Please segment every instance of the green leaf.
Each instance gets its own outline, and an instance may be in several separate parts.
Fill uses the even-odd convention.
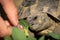
[[[27,21],[25,20],[19,20],[19,23],[23,26],[25,33],[26,36],[29,36],[28,29],[29,25]]]
[[[29,36],[28,30],[24,29],[24,32],[26,36]]]
[[[43,36],[38,39],[40,40],[44,40],[44,36]]]
[[[4,39],[5,40],[11,40],[13,39],[9,36],[5,36]]]
[[[48,32],[48,36],[49,35],[54,38],[56,39],[60,39],[60,34],[57,34]]]
[[[12,38],[15,40],[26,40],[26,35],[19,29],[15,27],[14,27],[12,31]]]
[[[37,39],[31,36],[29,36],[28,35],[27,40],[35,40]]]
[[[19,23],[26,29],[28,29],[29,25],[27,21],[25,20],[19,20]]]

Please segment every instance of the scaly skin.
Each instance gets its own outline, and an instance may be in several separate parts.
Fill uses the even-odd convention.
[[[48,30],[49,31],[50,29],[52,29],[52,33],[55,27],[56,27],[57,25],[55,25],[56,24],[60,23],[58,20],[59,20],[59,16],[60,16],[60,1],[59,0],[36,0],[34,1],[32,0],[30,2],[32,2],[32,3],[30,3],[30,5],[27,5],[29,3],[28,0],[27,1],[24,0],[24,1],[23,0],[19,0],[24,2],[18,2],[19,4],[16,3],[17,6],[18,6],[18,10],[19,10],[19,19],[26,19],[30,25],[31,27],[30,28],[31,30],[34,30],[34,31],[40,31],[38,34],[40,34],[41,33],[41,30],[45,31],[43,34],[48,31],[45,31],[45,30]],[[54,19],[49,16],[50,15],[53,16],[54,18],[56,18],[56,19]],[[58,23],[57,22],[55,22],[57,19]],[[22,3],[24,4],[22,5]],[[37,18],[35,18],[37,16]],[[46,15],[49,14],[49,15]],[[15,1],[17,1],[15,0]],[[57,11],[57,10],[59,10]],[[35,19],[34,18],[35,18]],[[53,20],[52,20],[53,19]],[[45,21],[44,20],[45,20]],[[39,21],[39,22],[38,22]],[[55,26],[54,25],[55,25]],[[59,25],[58,25],[59,26]],[[56,31],[55,31],[56,32]],[[58,33],[59,33],[59,32]]]

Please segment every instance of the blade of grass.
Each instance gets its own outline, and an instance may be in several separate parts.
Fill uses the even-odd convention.
[[[44,36],[43,36],[38,39],[40,40],[44,40]]]
[[[48,32],[48,35],[56,39],[60,39],[60,34],[57,34]]]

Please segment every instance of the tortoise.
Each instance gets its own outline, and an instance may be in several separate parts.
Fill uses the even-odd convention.
[[[33,32],[37,32],[37,34],[47,34],[47,31],[52,32],[59,34],[60,34],[59,29],[60,31],[60,26],[59,28],[60,24],[59,26],[60,22],[60,0],[14,0],[15,3],[18,9],[19,15],[19,19],[22,19],[27,20],[27,21],[30,25],[30,30],[35,31]],[[57,29],[58,29],[58,30],[57,31]]]

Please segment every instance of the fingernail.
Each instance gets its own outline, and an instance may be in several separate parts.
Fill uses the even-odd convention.
[[[18,20],[16,21],[14,21],[14,26],[17,26],[18,24]]]
[[[23,26],[19,24],[17,25],[19,29],[20,28],[23,29]]]

